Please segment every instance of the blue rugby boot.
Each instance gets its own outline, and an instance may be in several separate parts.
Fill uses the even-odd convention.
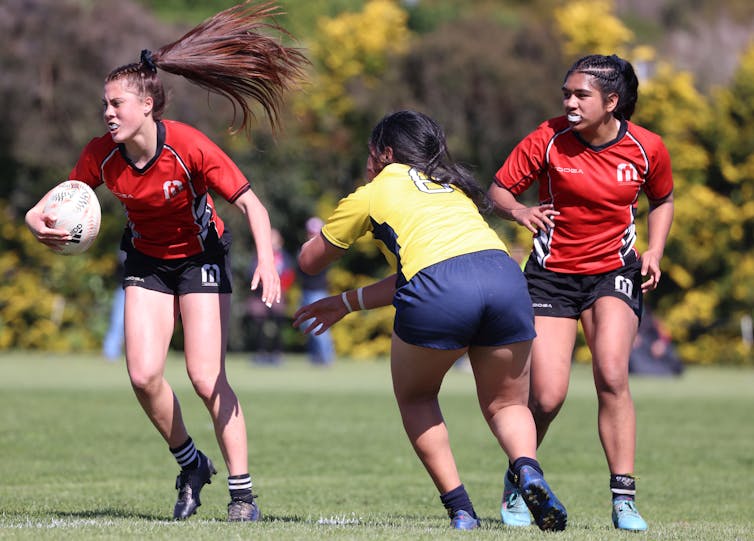
[[[612,518],[613,524],[616,529],[632,531],[642,531],[647,530],[648,526],[644,519],[642,518],[637,509],[634,501],[628,498],[615,498],[613,502]]]
[[[451,525],[454,529],[461,530],[470,530],[478,528],[480,525],[479,519],[472,517],[467,511],[463,510],[458,510],[451,519]]]
[[[567,513],[565,508],[554,494],[540,472],[531,466],[526,465],[521,467],[518,480],[519,489],[537,525],[541,530],[552,531],[560,531],[566,529],[567,519]]]
[[[175,505],[173,517],[177,520],[182,520],[187,518],[195,513],[197,508],[201,505],[200,498],[200,492],[204,485],[211,483],[211,476],[217,473],[215,468],[210,459],[200,452],[198,452],[199,458],[199,463],[198,467],[194,469],[181,471],[176,480],[176,488],[178,491],[178,498]]]
[[[261,520],[261,513],[257,504],[254,500],[253,494],[251,502],[239,499],[233,499],[228,505],[228,522],[255,522]]]
[[[530,526],[532,521],[528,508],[518,488],[510,478],[510,473],[506,472],[504,479],[504,488],[500,511],[502,523],[505,525],[515,527],[523,527]]]

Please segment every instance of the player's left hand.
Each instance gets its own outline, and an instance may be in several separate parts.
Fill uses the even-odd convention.
[[[273,263],[265,264],[261,262],[256,268],[252,278],[251,287],[252,291],[256,290],[261,281],[262,287],[262,300],[268,308],[271,308],[273,303],[281,303],[281,287],[280,278]]]
[[[641,260],[642,265],[641,270],[642,277],[646,279],[642,283],[642,291],[646,293],[647,292],[656,289],[661,276],[660,263],[661,256],[650,250],[646,250],[642,255]]]
[[[312,321],[302,329],[304,334],[312,333],[316,335],[320,335],[342,318],[349,313],[342,300],[340,295],[323,298],[303,307],[297,310],[294,315],[293,327],[298,328],[310,320]]]

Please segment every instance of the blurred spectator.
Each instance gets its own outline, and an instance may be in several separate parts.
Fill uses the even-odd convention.
[[[283,326],[286,325],[287,294],[295,279],[295,270],[293,258],[283,249],[283,240],[279,230],[272,228],[271,237],[276,269],[280,277],[281,287],[281,302],[268,307],[261,299],[261,288],[252,292],[247,301],[246,313],[251,341],[251,348],[255,352],[252,356],[252,361],[261,364],[278,364],[282,361],[283,343]],[[257,264],[255,259],[249,267],[253,270]]]
[[[122,249],[118,251],[118,263],[116,271],[117,286],[115,288],[110,312],[109,325],[103,341],[103,348],[102,353],[106,360],[112,362],[118,361],[122,357],[124,340],[124,318],[125,296],[123,284],[125,253]]]
[[[334,349],[330,332],[328,330],[318,336],[311,332],[307,336],[307,350],[310,362],[316,365],[330,366],[334,360]],[[301,306],[305,306],[329,295],[328,288],[327,274],[326,270],[316,275],[309,275],[299,270],[298,275],[302,290]],[[312,217],[307,220],[305,227],[308,239],[320,234],[323,222],[319,217]]]
[[[629,359],[629,372],[635,374],[658,375],[680,375],[683,371],[683,365],[677,355],[669,334],[658,319],[645,307],[632,350]]]

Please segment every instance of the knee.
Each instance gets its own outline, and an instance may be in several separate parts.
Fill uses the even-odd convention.
[[[628,366],[624,368],[601,369],[596,373],[595,382],[596,390],[599,396],[606,397],[617,397],[629,393]],[[616,363],[609,366],[619,366]]]
[[[558,394],[550,394],[536,395],[532,394],[529,399],[529,408],[536,419],[547,419],[552,420],[558,413],[564,402],[565,397]]]
[[[132,387],[137,394],[148,396],[157,392],[162,382],[162,375],[161,373],[144,370],[133,370],[129,372],[130,380]]]
[[[225,389],[228,388],[227,380],[216,374],[197,374],[190,377],[194,389],[196,393],[203,401],[208,402],[212,401],[216,397],[225,393]]]

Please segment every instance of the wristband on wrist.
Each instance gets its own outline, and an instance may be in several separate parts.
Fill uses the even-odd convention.
[[[347,298],[347,292],[345,291],[341,293],[341,298],[348,312],[349,313],[353,312],[353,310]]]
[[[358,303],[360,310],[366,310],[366,309],[364,305],[363,293],[363,289],[364,288],[360,287],[357,290],[357,295]]]

